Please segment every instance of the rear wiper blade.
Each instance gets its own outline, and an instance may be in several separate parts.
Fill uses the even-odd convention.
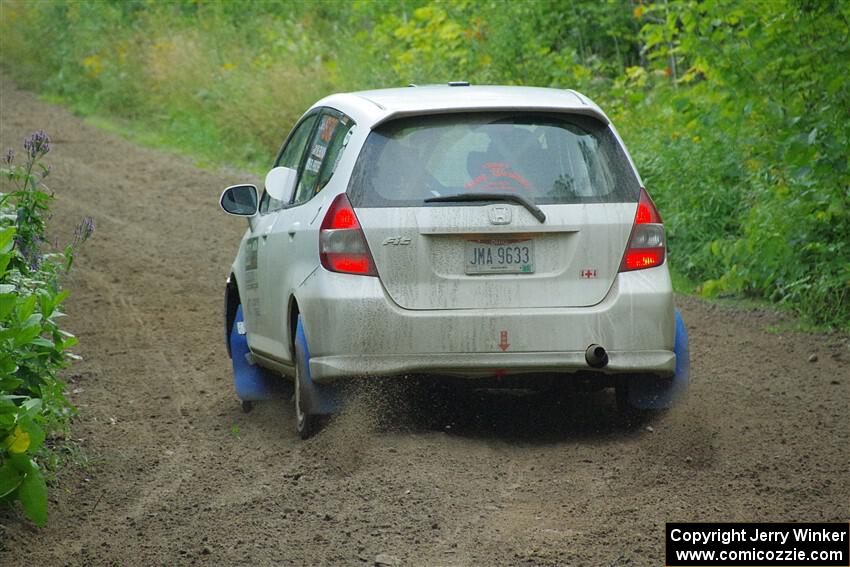
[[[502,193],[463,193],[460,194],[432,197],[424,199],[425,203],[438,202],[463,202],[486,201],[504,201],[513,202],[521,205],[527,209],[539,222],[544,223],[546,219],[545,213],[536,205],[531,201],[519,195]]]

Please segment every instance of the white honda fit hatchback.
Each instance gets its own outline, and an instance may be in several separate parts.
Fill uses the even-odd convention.
[[[421,374],[477,378],[549,374],[565,380],[576,374],[617,388],[619,402],[638,408],[667,407],[688,384],[687,333],[674,307],[662,221],[617,133],[600,107],[576,91],[521,87],[476,87],[456,82],[446,86],[413,87],[338,94],[320,100],[301,118],[285,141],[259,195],[253,184],[226,188],[219,201],[226,212],[247,217],[249,223],[227,281],[225,327],[238,396],[245,402],[268,397],[272,379],[293,377],[298,432],[304,437],[312,433],[316,416],[333,411],[340,378]]]

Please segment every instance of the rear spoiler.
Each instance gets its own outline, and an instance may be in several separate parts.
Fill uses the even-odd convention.
[[[606,125],[610,125],[610,121],[605,113],[598,109],[591,106],[570,108],[533,106],[526,107],[514,106],[509,107],[497,105],[490,106],[486,105],[477,105],[466,107],[457,107],[417,110],[404,110],[392,112],[384,116],[369,128],[374,129],[385,123],[402,118],[429,115],[498,112],[517,112],[540,113],[574,115],[582,115],[594,118],[602,122]]]

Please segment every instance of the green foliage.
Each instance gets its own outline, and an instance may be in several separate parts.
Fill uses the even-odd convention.
[[[813,322],[850,328],[850,82],[846,69],[850,56],[850,4],[840,0],[544,0],[511,2],[504,0],[372,0],[304,2],[285,0],[272,2],[184,0],[172,2],[126,1],[26,3],[6,0],[1,25],[3,56],[19,80],[67,101],[83,114],[97,113],[128,121],[133,128],[157,132],[156,142],[212,160],[266,167],[286,132],[306,106],[329,92],[466,79],[477,84],[517,84],[577,88],[595,98],[616,123],[667,223],[671,263],[705,295],[749,296],[789,304]],[[54,37],[48,48],[37,38]]]
[[[734,293],[788,303],[815,321],[847,327],[850,319],[850,85],[846,70],[850,55],[850,6],[845,2],[766,1],[742,4],[728,0],[681,1],[654,5],[648,14],[658,20],[642,29],[651,60],[669,69],[671,59],[677,61],[680,76],[669,87],[657,88],[680,114],[672,132],[687,132],[690,148],[672,148],[656,161],[662,172],[686,162],[692,171],[709,174],[696,181],[673,175],[685,184],[688,196],[699,196],[705,210],[699,212],[676,203],[671,209],[681,215],[670,240],[692,247],[686,273],[703,281],[704,294]],[[662,182],[664,198],[675,202],[674,188]],[[693,184],[708,183],[701,189]]]
[[[76,338],[59,328],[57,321],[63,314],[61,304],[68,294],[60,289],[59,279],[71,266],[76,248],[90,235],[94,226],[88,218],[78,229],[74,242],[61,253],[43,253],[45,219],[52,196],[46,192],[42,181],[50,172],[40,161],[50,148],[48,136],[39,130],[24,143],[26,157],[23,165],[14,165],[14,152],[7,152],[0,176],[11,190],[0,194],[0,501],[19,500],[29,518],[38,525],[44,525],[47,518],[47,489],[39,463],[45,456],[44,442],[48,433],[65,430],[74,409],[63,395],[65,385],[57,378],[58,371],[65,366],[69,355],[67,349],[76,343]]]

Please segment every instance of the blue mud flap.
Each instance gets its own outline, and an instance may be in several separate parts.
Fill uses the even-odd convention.
[[[628,397],[629,405],[635,408],[647,410],[656,409],[665,409],[672,406],[686,395],[689,383],[689,349],[688,334],[678,309],[675,313],[676,327],[674,349],[676,356],[676,365],[675,374],[672,379],[660,379],[650,376],[642,375],[631,378],[629,382]]]
[[[281,377],[257,365],[250,363],[248,359],[249,351],[246,334],[239,332],[243,325],[242,306],[239,304],[229,338],[235,388],[238,398],[243,401],[253,401],[275,398],[280,388]]]
[[[297,324],[295,345],[298,368],[301,379],[300,388],[300,394],[305,404],[306,413],[316,415],[326,415],[336,413],[342,406],[342,380],[325,384],[313,382],[311,374],[310,365],[310,353],[301,315],[299,314]]]

